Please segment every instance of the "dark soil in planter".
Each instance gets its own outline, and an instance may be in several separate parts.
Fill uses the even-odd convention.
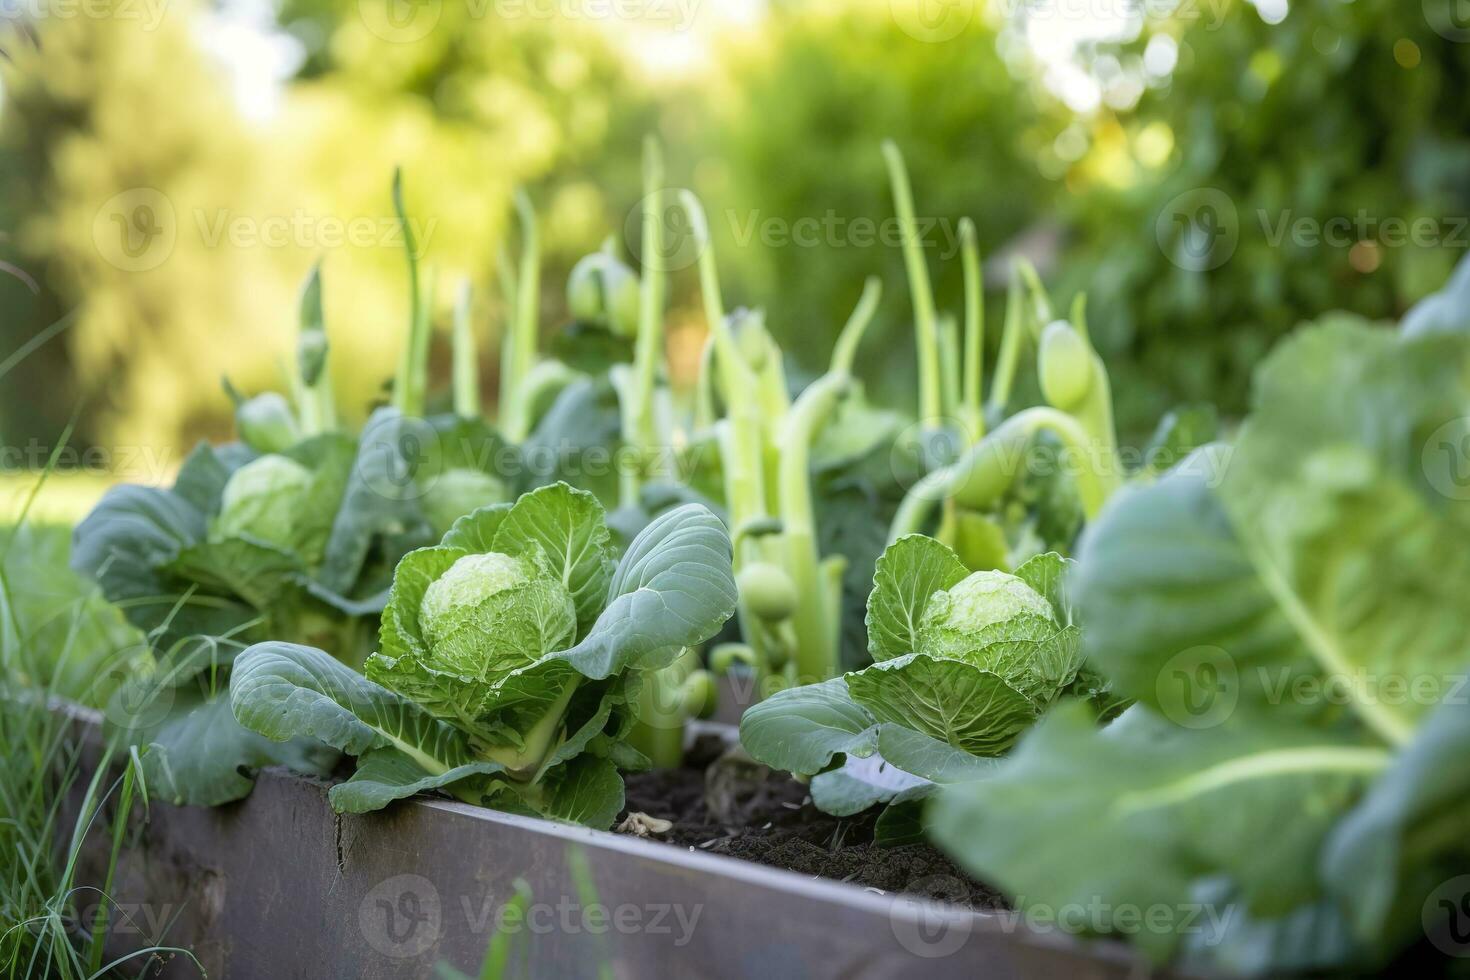
[[[872,842],[876,811],[840,819],[820,812],[811,803],[806,785],[737,755],[727,755],[724,740],[706,734],[696,740],[682,768],[626,774],[626,813],[639,812],[674,823],[667,833],[650,835],[649,839],[889,892],[925,895],[981,910],[1008,908],[1005,898],[992,887],[971,878],[940,852],[925,843],[881,848]]]

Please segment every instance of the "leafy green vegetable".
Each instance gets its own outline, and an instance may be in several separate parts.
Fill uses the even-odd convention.
[[[383,619],[380,651],[369,657],[363,678],[313,648],[281,643],[258,644],[239,657],[230,686],[235,716],[243,726],[275,740],[312,736],[360,759],[355,777],[332,791],[333,805],[343,810],[373,809],[423,789],[443,787],[468,801],[606,827],[623,805],[616,761],[630,759],[618,742],[634,719],[638,687],[646,673],[669,664],[682,650],[709,640],[732,614],[736,599],[728,538],[717,517],[693,504],[662,514],[638,535],[616,565],[601,505],[592,494],[559,483],[524,494],[512,505],[492,505],[459,519],[440,545],[411,552],[400,561]]]
[[[1101,731],[1081,706],[1052,713],[989,778],[940,794],[934,817],[939,839],[968,867],[1029,902],[1181,907],[1206,900],[1229,924],[1205,937],[1178,918],[1135,936],[1152,954],[1200,969],[1273,973],[1298,969],[1371,969],[1435,925],[1434,889],[1464,868],[1470,789],[1458,764],[1470,734],[1462,689],[1470,659],[1470,617],[1462,598],[1470,584],[1470,510],[1455,478],[1458,424],[1470,399],[1470,336],[1454,330],[1384,330],[1342,315],[1303,329],[1279,347],[1257,373],[1253,411],[1233,444],[1202,448],[1158,481],[1124,489],[1085,533],[1069,589],[1085,631],[1087,656],[1120,696],[1140,702]]]
[[[741,741],[754,758],[799,775],[813,775],[813,802],[842,816],[908,792],[911,798],[926,783],[976,778],[1072,684],[1080,666],[1079,634],[1060,602],[1059,573],[1063,560],[1053,554],[1034,559],[1013,575],[995,571],[969,573],[953,552],[934,539],[912,534],[892,544],[878,562],[867,614],[873,666],[828,681],[782,691],[746,711],[741,723]],[[909,775],[896,781],[884,775],[886,765]],[[828,771],[838,755],[849,757],[838,769]],[[878,766],[857,761],[877,756]]]

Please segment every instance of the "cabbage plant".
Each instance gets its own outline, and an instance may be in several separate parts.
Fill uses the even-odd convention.
[[[761,762],[811,779],[812,801],[824,811],[845,816],[887,800],[916,801],[931,793],[935,783],[976,778],[1075,683],[1080,669],[1080,634],[1060,589],[1065,560],[1052,553],[1032,558],[1012,574],[995,570],[971,572],[952,550],[934,538],[911,534],[890,545],[878,561],[866,615],[873,666],[825,682],[782,691],[748,710],[741,721],[741,743]]]
[[[1396,332],[1342,313],[1300,330],[1277,347],[1255,374],[1252,411],[1232,443],[1206,446],[1157,481],[1124,489],[1085,532],[1069,584],[1085,633],[1086,655],[1137,703],[1104,729],[1082,712],[1053,710],[989,777],[940,794],[933,822],[939,841],[967,868],[1027,902],[1054,909],[1076,902],[1131,909],[1205,907],[1225,925],[1202,931],[1177,915],[1129,936],[1152,956],[1201,974],[1374,973],[1427,933],[1445,950],[1461,924],[1469,801],[1470,708],[1464,694],[1470,661],[1470,495],[1465,492],[1466,409],[1470,404],[1470,322],[1451,291],[1428,300]]]
[[[281,641],[257,644],[238,657],[230,686],[234,715],[243,726],[273,740],[312,737],[359,758],[356,773],[329,793],[334,807],[343,812],[367,811],[422,790],[440,787],[469,802],[607,828],[624,804],[619,770],[648,764],[623,738],[636,717],[639,690],[648,675],[713,637],[736,608],[730,541],[720,520],[700,505],[684,505],[654,518],[615,562],[612,536],[596,496],[560,482],[525,494],[514,503],[488,506],[460,519],[438,545],[411,552],[398,563],[376,650],[361,676],[317,649]]]

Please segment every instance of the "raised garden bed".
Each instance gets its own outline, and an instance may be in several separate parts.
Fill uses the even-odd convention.
[[[872,860],[860,842],[829,850],[831,864],[818,869],[812,837],[824,829],[777,779],[767,799],[796,817],[780,832],[733,835],[685,821],[674,826],[678,845],[516,816],[440,799],[416,798],[368,815],[336,815],[327,803],[327,782],[267,768],[247,800],[213,808],[153,804],[134,844],[125,851],[113,893],[125,912],[113,932],[118,952],[158,939],[190,947],[211,976],[430,977],[441,962],[475,975],[497,930],[510,940],[510,976],[877,977],[923,972],[928,977],[1124,977],[1148,970],[1131,951],[1116,943],[1083,943],[1033,929],[1009,916],[908,893],[911,889],[982,905],[991,899],[925,848]],[[868,888],[775,867],[793,855],[798,866],[902,885]],[[164,976],[197,976],[194,965],[179,957],[162,965]],[[518,918],[504,909],[522,880],[530,902]],[[630,784],[633,802],[654,783]],[[708,847],[681,843],[704,832]]]

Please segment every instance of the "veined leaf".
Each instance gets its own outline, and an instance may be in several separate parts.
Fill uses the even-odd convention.
[[[873,592],[869,599],[866,619],[869,651],[876,662],[915,652],[919,649],[919,624],[930,599],[935,592],[951,588],[967,577],[969,570],[954,552],[939,542],[922,534],[904,536],[890,546],[876,562]]]

